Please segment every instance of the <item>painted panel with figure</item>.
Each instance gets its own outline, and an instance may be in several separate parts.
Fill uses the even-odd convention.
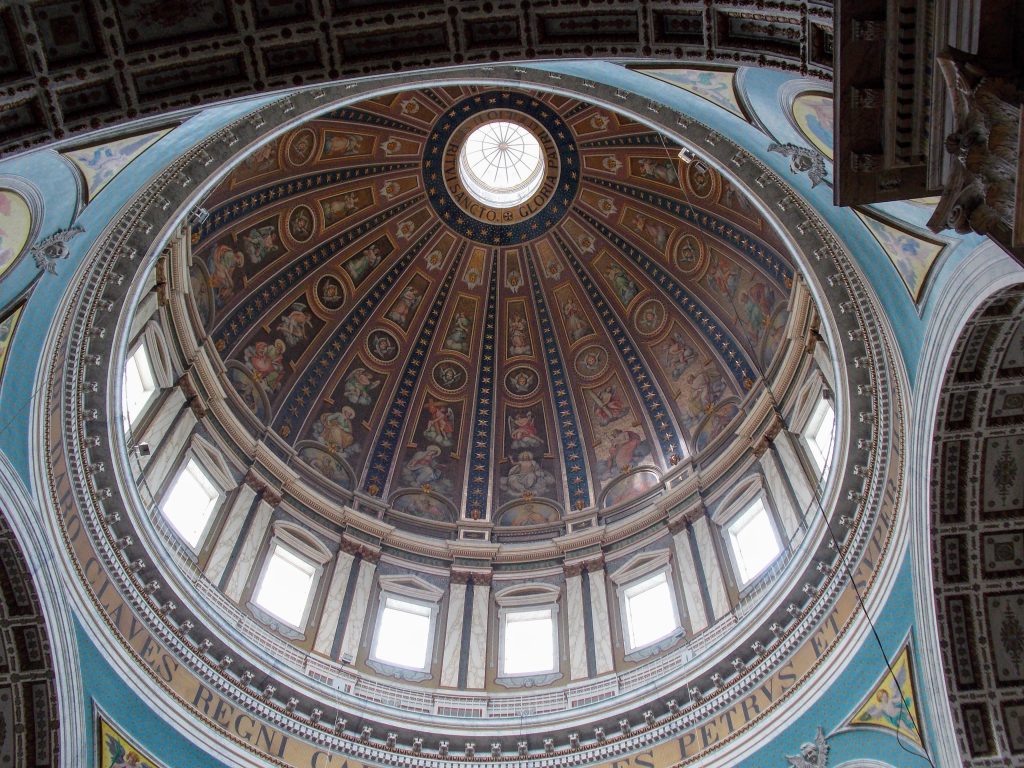
[[[946,243],[929,237],[923,233],[915,233],[889,223],[857,210],[857,215],[892,262],[909,293],[913,301],[917,302],[921,297],[924,286],[931,268],[944,250]]]
[[[129,164],[169,132],[170,128],[164,129],[62,152],[61,154],[77,168],[85,182],[86,202],[93,200],[106,185]]]
[[[420,403],[412,432],[396,464],[398,470],[395,485],[401,487],[428,488],[461,507],[463,453],[460,449],[463,437],[466,406],[465,400],[460,398],[450,399],[428,390]]]
[[[28,239],[32,231],[32,215],[28,204],[23,196],[10,189],[0,189],[0,277],[12,266],[28,245]]]
[[[793,119],[800,131],[811,144],[826,156],[829,160],[833,160],[834,146],[833,98],[825,93],[809,92],[798,95],[794,100],[792,106]]]
[[[548,425],[543,404],[538,402],[520,407],[506,406],[502,412],[501,427],[502,454],[499,472],[499,504],[518,499],[530,500],[535,497],[560,498],[561,494],[559,461],[551,453]]]
[[[99,768],[161,768],[160,765],[147,756],[144,752],[112,725],[101,716],[97,720],[98,737],[97,742]]]
[[[583,388],[583,398],[592,436],[591,447],[594,457],[594,475],[602,487],[619,475],[640,464],[649,463],[653,460],[650,443],[643,425],[636,416],[627,391],[616,374],[597,385]]]
[[[671,84],[692,93],[741,118],[746,119],[738,99],[734,84],[735,76],[734,71],[698,69],[664,68],[651,69],[637,68],[639,72]]]

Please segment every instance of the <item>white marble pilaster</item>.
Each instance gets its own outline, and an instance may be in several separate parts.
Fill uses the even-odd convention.
[[[680,591],[690,622],[691,631],[695,633],[700,631],[707,627],[709,623],[705,610],[700,590],[698,573],[693,559],[688,532],[685,528],[673,534],[673,546],[676,563],[676,569]]]
[[[359,569],[341,649],[341,659],[350,659],[353,663],[358,654],[359,646],[361,642],[376,565],[366,559],[361,559]]]
[[[225,592],[229,598],[237,602],[241,599],[246,583],[254,567],[258,566],[256,559],[270,523],[273,507],[263,499],[257,506],[251,523],[236,561],[231,565],[232,569]]]
[[[486,584],[474,583],[473,590],[472,613],[467,674],[467,688],[482,689],[485,683],[485,676],[487,641],[487,633],[490,603],[490,586]]]
[[[782,429],[774,440],[773,445],[778,449],[778,458],[784,468],[792,468],[787,474],[799,507],[798,514],[804,515],[808,513],[814,503],[814,497],[813,486],[805,468],[806,462],[802,455],[803,449],[798,443],[797,436],[788,430]]]
[[[134,433],[135,442],[147,442],[151,447],[154,453],[149,456],[142,456],[132,457],[131,464],[133,468],[133,474],[138,477],[140,466],[144,470],[156,457],[163,442],[164,437],[171,426],[176,416],[186,403],[186,399],[179,387],[174,387],[160,393],[152,414],[146,422],[144,430]]]
[[[227,567],[233,550],[246,517],[251,507],[256,494],[255,490],[247,483],[243,483],[238,489],[226,514],[226,518],[216,543],[205,566],[204,572],[209,581],[215,584],[219,583]]]
[[[567,577],[566,582],[567,603],[566,628],[569,652],[570,670],[570,678],[574,680],[587,677],[586,637],[583,614],[583,608],[581,576],[577,574]]]
[[[164,433],[161,439],[150,444],[152,451],[149,462],[146,466],[143,473],[146,485],[154,494],[158,494],[161,487],[174,467],[174,463],[195,427],[197,420],[193,411],[188,407],[181,414],[169,431]],[[174,422],[173,415],[170,422]]]
[[[800,518],[797,513],[792,502],[792,497],[785,479],[781,473],[774,451],[770,447],[760,456],[760,461],[769,493],[774,507],[778,514],[783,526],[784,532],[783,539],[790,541],[800,526]]]
[[[817,342],[814,347],[813,353],[813,357],[826,382],[834,392],[835,389],[833,363],[828,348],[824,342]]]
[[[591,601],[590,609],[594,634],[596,673],[600,675],[613,670],[614,666],[611,643],[611,634],[605,572],[603,568],[590,571],[588,575]]]
[[[465,606],[466,585],[452,582],[449,588],[446,625],[445,629],[440,684],[444,686],[454,687],[458,685]]]
[[[330,656],[338,628],[341,610],[348,584],[354,559],[353,555],[340,550],[335,557],[334,569],[327,590],[313,649],[325,655]]]
[[[706,585],[709,593],[713,617],[709,617],[715,621],[730,612],[730,603],[725,578],[713,537],[718,534],[711,529],[711,524],[706,516],[701,516],[692,524],[695,535]]]

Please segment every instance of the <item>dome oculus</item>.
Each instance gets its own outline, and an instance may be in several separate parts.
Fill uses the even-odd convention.
[[[531,132],[521,125],[511,121],[497,120],[482,124],[468,135],[459,153],[458,169],[461,181],[467,190],[482,203],[498,208],[510,208],[521,204],[534,195],[543,182],[545,163],[540,142]]]

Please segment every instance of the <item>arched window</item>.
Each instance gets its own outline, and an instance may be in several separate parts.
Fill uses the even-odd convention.
[[[297,526],[279,520],[273,527],[273,533],[262,568],[252,593],[251,604],[256,616],[287,636],[300,636],[305,628],[324,567],[332,555],[320,542],[311,540],[309,535]]]
[[[494,597],[499,608],[498,679],[506,684],[549,682],[559,676],[558,604],[559,590],[551,585],[535,584],[529,586],[513,587],[503,590]]]
[[[368,663],[379,671],[412,680],[427,679],[430,675],[439,604],[444,594],[443,590],[417,577],[409,576],[381,576],[378,581],[380,592],[376,623]]]
[[[680,616],[671,573],[669,550],[637,555],[610,575],[617,588],[618,604],[626,660],[638,660],[668,647],[682,635]]]

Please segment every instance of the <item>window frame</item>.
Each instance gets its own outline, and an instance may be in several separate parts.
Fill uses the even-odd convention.
[[[650,657],[675,645],[686,634],[680,602],[680,595],[676,587],[676,575],[671,563],[671,551],[667,548],[655,551],[637,554],[609,575],[616,587],[616,608],[618,613],[624,659],[628,661],[637,661]],[[668,588],[675,628],[666,634],[643,645],[632,645],[630,630],[627,591],[659,575],[663,577]]]
[[[831,476],[837,439],[837,416],[834,404],[823,392],[814,406],[801,431],[801,440],[812,467],[816,472],[812,477],[823,486],[827,483]],[[816,452],[818,445],[817,435],[825,419],[826,408],[832,412],[832,433],[827,454],[823,458],[823,466],[819,467]]]
[[[759,487],[756,493],[743,499],[735,511],[722,526],[723,538],[726,543],[737,586],[741,592],[755,584],[775,562],[786,553],[786,544],[780,534],[780,526],[768,497]],[[755,506],[759,506],[767,518],[777,548],[776,552],[766,564],[748,578],[744,578],[737,539],[734,529],[747,517],[753,513]]]
[[[147,334],[143,333],[136,343],[132,346],[125,359],[124,369],[122,373],[121,401],[123,420],[130,431],[134,431],[135,427],[141,424],[154,402],[162,388],[159,379],[159,373],[153,361],[153,356],[146,339]],[[148,389],[143,380],[143,387],[147,394],[145,399],[138,408],[137,412],[133,416],[129,412],[129,405],[127,401],[127,393],[128,365],[133,363],[140,352],[145,356],[146,369],[151,385]],[[140,379],[144,380],[146,376],[140,374]],[[140,368],[136,363],[135,368],[141,372]]]
[[[380,576],[378,580],[378,602],[367,654],[367,664],[377,671],[411,681],[420,681],[432,678],[432,668],[437,657],[436,649],[440,608],[440,602],[445,594],[443,590],[417,577],[411,576]],[[428,631],[425,657],[422,665],[414,667],[378,657],[377,652],[383,617],[389,598],[428,609]]]
[[[225,500],[226,494],[223,487],[203,463],[202,459],[191,448],[185,452],[184,456],[162,492],[158,506],[162,520],[166,523],[178,540],[195,555],[201,551],[212,528],[218,512]],[[190,465],[195,465],[200,473],[216,494],[208,508],[207,516],[199,533],[195,545],[188,541],[182,532],[167,514],[164,508],[165,503]]]
[[[307,624],[324,568],[324,563],[319,563],[305,555],[280,537],[275,535],[271,540],[252,591],[250,603],[262,613],[271,618],[273,622],[303,633]],[[275,613],[271,609],[259,602],[259,595],[270,567],[271,562],[279,548],[311,568],[310,583],[299,622],[295,624]]]
[[[522,687],[549,683],[561,677],[561,665],[560,588],[547,584],[530,584],[506,588],[494,596],[498,606],[497,617],[496,682],[506,687]],[[506,629],[509,615],[547,611],[550,617],[551,629],[552,667],[546,670],[513,673],[505,670]]]

